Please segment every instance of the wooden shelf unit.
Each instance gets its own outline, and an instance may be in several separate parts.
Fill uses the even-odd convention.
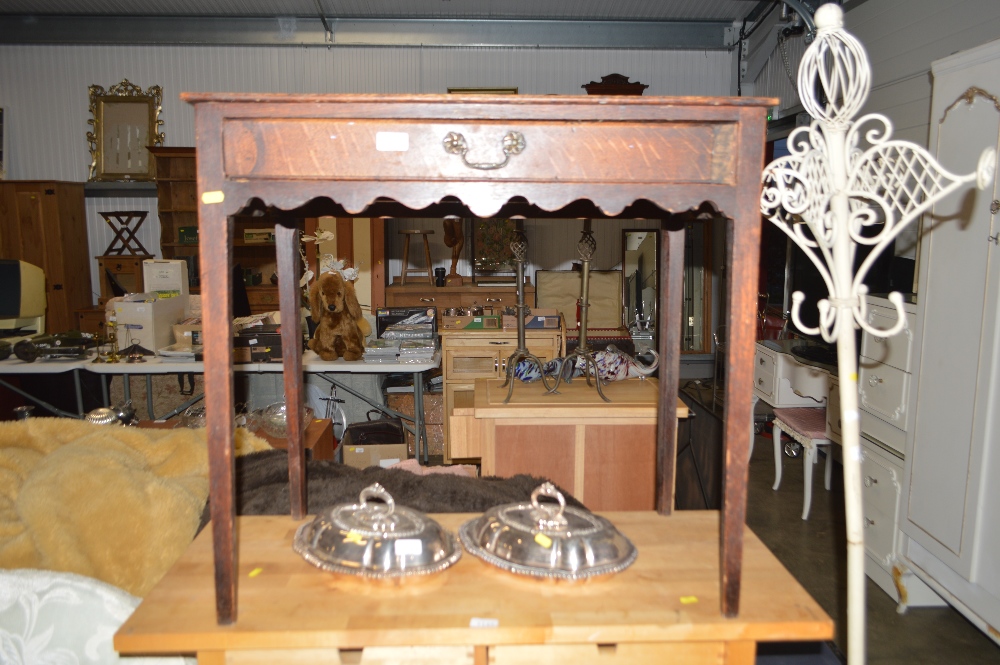
[[[157,209],[161,227],[160,248],[163,259],[193,259],[188,268],[192,278],[191,293],[200,294],[197,259],[199,252],[199,242],[182,242],[180,228],[198,228],[196,149],[192,147],[154,147],[149,148],[156,162]],[[262,273],[262,284],[246,287],[251,310],[254,314],[276,310],[278,306],[278,288],[269,282],[272,272],[276,271],[275,246],[274,242],[249,243],[241,239],[245,228],[269,228],[274,226],[275,220],[269,213],[263,216],[249,215],[233,215],[234,227],[234,250],[233,264],[245,269],[254,269]],[[309,245],[306,252],[312,257],[315,252],[314,245]],[[308,225],[304,222],[300,222],[300,229]]]

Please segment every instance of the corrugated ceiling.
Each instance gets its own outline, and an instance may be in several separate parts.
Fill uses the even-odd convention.
[[[674,21],[740,21],[758,4],[758,0],[146,0],[4,0],[0,5],[0,15],[55,15],[152,16],[317,17],[321,6],[323,15],[329,18],[375,18],[394,19],[417,18],[446,19],[512,19]]]

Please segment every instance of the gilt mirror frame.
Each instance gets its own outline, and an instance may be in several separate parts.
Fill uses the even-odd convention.
[[[90,111],[92,118],[87,122],[93,127],[87,134],[91,158],[89,181],[151,181],[155,179],[155,164],[147,148],[152,145],[163,145],[165,138],[164,133],[158,130],[164,122],[158,118],[161,111],[162,91],[161,86],[152,86],[145,90],[125,79],[106,90],[100,85],[89,85]]]

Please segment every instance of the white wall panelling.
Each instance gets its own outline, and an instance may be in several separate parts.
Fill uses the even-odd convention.
[[[151,46],[74,46],[0,45],[0,107],[5,108],[5,163],[8,179],[48,179],[85,182],[91,158],[85,136],[90,127],[88,85],[97,84],[106,88],[126,78],[145,89],[154,84],[163,87],[162,126],[168,146],[193,146],[193,110],[178,98],[181,91],[344,93],[445,93],[448,87],[517,87],[521,94],[585,94],[581,86],[614,72],[649,85],[646,95],[728,95],[732,55],[725,51],[677,51],[474,48],[338,48]],[[89,253],[96,256],[107,247],[110,231],[98,213],[102,210],[150,210],[139,237],[149,252],[159,255],[159,225],[153,198],[87,199]],[[609,243],[598,234],[599,247]],[[93,289],[99,292],[95,270]]]

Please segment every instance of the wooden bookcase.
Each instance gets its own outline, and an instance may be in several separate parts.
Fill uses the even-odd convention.
[[[191,293],[201,293],[197,258],[199,253],[198,230],[196,162],[196,149],[191,147],[149,147],[156,163],[158,212],[161,228],[160,246],[163,259],[183,259],[189,261],[188,273],[191,278]],[[273,241],[246,241],[244,232],[251,229],[272,229],[276,222],[271,210],[262,215],[234,215],[234,247],[233,264],[260,274],[260,284],[247,285],[247,293],[252,313],[269,312],[278,309],[278,288],[270,280],[272,273],[276,272],[275,245]],[[307,251],[313,261],[314,245],[309,245]],[[308,226],[304,221],[298,219],[300,228]]]

